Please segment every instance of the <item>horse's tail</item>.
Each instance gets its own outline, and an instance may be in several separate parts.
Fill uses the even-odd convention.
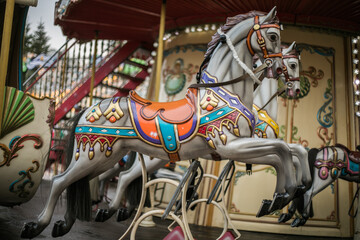
[[[69,216],[74,216],[80,220],[85,221],[90,221],[91,217],[91,203],[89,181],[88,176],[73,183],[67,187],[67,212],[71,215]],[[73,158],[74,143],[75,135],[75,129],[84,111],[82,111],[71,120],[72,124],[71,131],[69,137],[67,150],[66,155],[66,164],[68,168]]]

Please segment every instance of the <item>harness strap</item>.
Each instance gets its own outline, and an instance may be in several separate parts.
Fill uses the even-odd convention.
[[[268,54],[266,47],[266,43],[265,40],[261,34],[261,33],[260,29],[269,28],[274,28],[281,29],[279,25],[277,24],[261,24],[260,26],[259,20],[259,16],[255,16],[254,20],[254,24],[253,28],[251,28],[247,36],[246,42],[247,44],[248,49],[251,55],[254,55],[255,53],[252,47],[251,42],[251,37],[255,30],[255,32],[257,36],[257,41],[263,53],[263,55],[264,59],[269,58],[282,57],[282,53],[281,52],[273,54]]]
[[[271,97],[265,104],[266,105],[262,106],[259,110],[256,111],[259,112],[265,108],[274,98],[280,95],[284,92],[285,92],[286,88],[286,86],[283,86],[283,87],[277,90],[278,91],[274,93]]]
[[[249,75],[250,74],[246,73],[245,74],[239,77],[228,81],[216,83],[203,83],[193,84],[188,87],[191,88],[199,88],[206,87],[204,88],[213,87],[219,87],[232,84],[245,80]],[[254,70],[252,71],[254,75],[255,74],[263,70],[268,67],[267,63],[264,63],[258,67]]]

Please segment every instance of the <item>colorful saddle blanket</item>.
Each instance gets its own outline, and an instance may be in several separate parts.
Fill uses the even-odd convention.
[[[184,99],[172,102],[154,102],[142,98],[132,90],[129,94],[129,107],[134,128],[140,139],[154,146],[161,147],[167,152],[171,160],[175,161],[179,160],[178,152],[180,148],[180,144],[192,138],[196,133],[198,127],[197,100],[197,89],[189,89]]]

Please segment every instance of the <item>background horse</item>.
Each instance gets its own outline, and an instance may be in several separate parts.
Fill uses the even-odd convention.
[[[309,164],[311,168],[312,178],[312,183],[311,188],[307,190],[305,194],[295,199],[289,209],[287,214],[282,214],[278,221],[284,222],[290,219],[294,214],[297,209],[303,218],[296,217],[290,226],[295,227],[303,226],[307,221],[309,217],[312,217],[312,198],[327,187],[337,179],[340,178],[352,182],[360,183],[359,173],[360,153],[360,146],[357,147],[358,151],[351,151],[343,145],[339,144],[333,146],[328,146],[318,149],[314,148],[309,151]]]
[[[170,103],[157,103],[138,97],[135,92],[131,92],[129,97],[106,99],[85,110],[78,118],[72,133],[75,141],[72,146],[75,149],[67,148],[72,152],[70,165],[64,173],[53,178],[51,192],[44,209],[36,222],[31,222],[24,225],[21,236],[25,238],[31,238],[38,235],[49,224],[59,195],[68,186],[68,207],[64,221],[58,221],[54,226],[52,234],[55,237],[67,234],[77,217],[87,221],[90,217],[87,198],[89,194],[86,185],[88,181],[109,169],[130,150],[163,159],[177,160],[198,158],[215,152],[223,158],[250,163],[261,163],[265,160],[278,171],[276,194],[268,211],[281,208],[287,204],[294,195],[297,187],[295,177],[293,173],[290,149],[283,141],[251,138],[255,123],[255,119],[252,113],[254,83],[257,79],[250,69],[252,65],[252,57],[255,53],[270,66],[266,70],[268,76],[273,77],[281,72],[280,29],[276,17],[276,8],[266,15],[255,12],[228,18],[227,22],[215,35],[206,57],[208,63],[206,69],[202,71],[201,84],[194,86],[200,89],[190,89],[185,99]],[[212,101],[216,101],[216,107],[207,107]],[[205,104],[199,104],[205,99]]]

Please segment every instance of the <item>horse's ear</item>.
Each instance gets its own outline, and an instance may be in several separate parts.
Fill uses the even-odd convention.
[[[288,55],[287,54],[292,51],[295,46],[295,40],[288,48],[284,49],[284,50],[282,54],[284,55]]]
[[[266,22],[272,22],[272,20],[274,20],[276,16],[277,10],[276,11],[276,6],[273,7],[273,8],[260,23],[261,24],[265,23]]]

